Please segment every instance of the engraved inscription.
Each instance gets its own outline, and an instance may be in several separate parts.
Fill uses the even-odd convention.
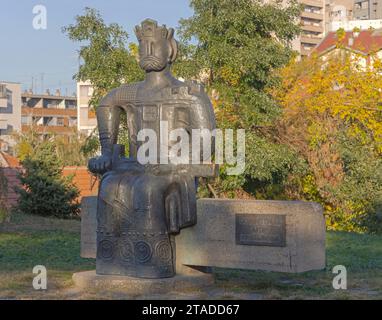
[[[286,246],[286,216],[278,214],[236,214],[236,244],[242,245],[265,246],[269,246],[282,247]]]

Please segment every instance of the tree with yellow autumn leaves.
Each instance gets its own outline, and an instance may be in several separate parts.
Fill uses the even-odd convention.
[[[381,231],[382,177],[382,83],[381,62],[376,55],[369,57],[371,62],[366,66],[359,61],[365,57],[339,49],[340,54],[324,58],[315,56],[291,64],[281,70],[282,85],[272,92],[282,108],[283,115],[278,124],[280,139],[299,153],[307,162],[309,166],[308,174],[292,183],[286,191],[292,197],[318,201],[324,205],[329,228],[350,231]]]

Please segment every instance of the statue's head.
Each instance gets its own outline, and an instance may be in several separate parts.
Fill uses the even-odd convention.
[[[147,72],[154,71],[161,71],[175,60],[177,53],[177,44],[174,38],[174,29],[171,28],[167,29],[165,25],[159,27],[156,21],[149,19],[142,21],[141,26],[135,26],[135,32],[139,42],[139,63],[142,69]]]

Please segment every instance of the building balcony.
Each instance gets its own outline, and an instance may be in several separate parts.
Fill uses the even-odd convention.
[[[38,108],[22,107],[22,115],[43,116],[64,116],[77,117],[77,110],[75,109],[66,109],[46,108]]]
[[[36,94],[25,92],[21,94],[22,98],[44,99],[45,100],[63,100],[76,101],[76,97],[72,96],[57,95],[47,94]]]
[[[315,32],[322,33],[324,31],[322,26],[318,26],[312,25],[302,24],[301,27],[302,30]]]
[[[59,108],[63,109],[60,104],[51,103],[47,103],[49,104],[44,105],[44,108],[48,108],[53,109],[53,108],[55,109],[59,109]]]
[[[317,37],[313,37],[302,35],[300,39],[301,44],[302,43],[315,44],[315,45],[319,43],[322,39],[323,38]]]
[[[316,13],[304,11],[301,12],[301,17],[304,18],[306,18],[318,20],[322,21],[324,17],[322,13]]]
[[[300,4],[301,3],[305,5],[316,7],[322,8],[324,7],[324,3],[323,1],[313,0],[300,0]]]

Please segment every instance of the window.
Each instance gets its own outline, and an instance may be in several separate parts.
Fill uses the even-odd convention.
[[[57,126],[64,126],[64,118],[60,117],[58,117],[57,120]]]
[[[76,102],[74,101],[66,101],[66,108],[69,109],[76,109]]]

